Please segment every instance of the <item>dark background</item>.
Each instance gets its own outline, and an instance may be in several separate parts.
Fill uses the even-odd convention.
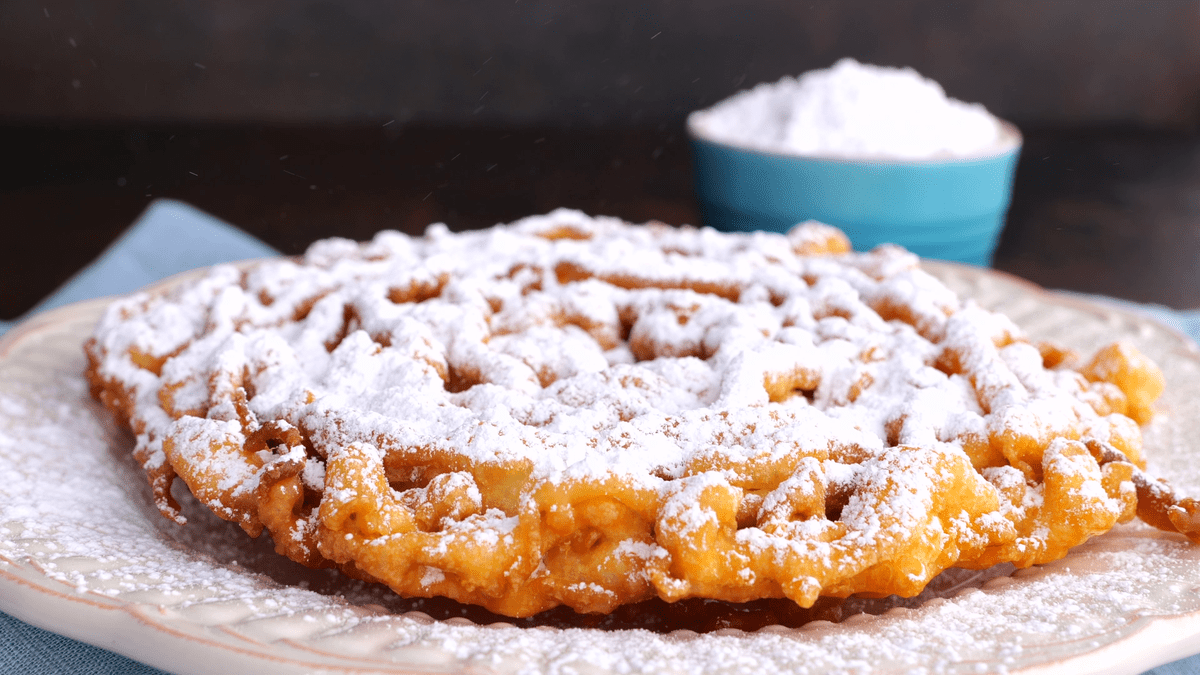
[[[1200,307],[1200,7],[1196,0],[801,2],[619,0],[462,2],[157,0],[106,2],[12,0],[0,4],[0,162],[0,318],[13,318],[98,254],[155,197],[183,198],[293,254],[324,235],[364,238],[385,226],[417,232],[437,220],[457,229],[483,226],[565,206],[637,220],[697,223],[684,116],[755,83],[830,65],[844,55],[883,65],[908,65],[943,84],[950,96],[977,102],[1019,125],[1026,137],[1010,217],[994,266],[1048,285],[1184,307]]]

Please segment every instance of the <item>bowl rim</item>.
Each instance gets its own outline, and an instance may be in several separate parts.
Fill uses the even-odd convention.
[[[788,160],[807,160],[843,164],[887,165],[906,166],[930,166],[965,163],[996,159],[1019,151],[1023,145],[1023,135],[1015,124],[993,115],[1000,127],[1000,139],[980,152],[957,156],[943,155],[926,158],[900,158],[884,156],[864,156],[860,157],[832,154],[807,154],[775,150],[753,145],[714,139],[705,127],[706,118],[710,114],[711,108],[691,112],[687,117],[686,126],[689,138],[695,141],[740,152]]]

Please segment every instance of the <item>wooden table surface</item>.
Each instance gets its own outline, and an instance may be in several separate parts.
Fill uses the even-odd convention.
[[[156,197],[184,200],[244,229],[286,253],[299,253],[315,239],[337,235],[363,240],[385,227],[416,233],[438,220],[455,229],[482,227],[565,206],[636,221],[655,219],[674,224],[699,222],[692,191],[689,149],[682,128],[638,129],[504,129],[389,125],[384,127],[106,126],[65,128],[0,124],[0,223],[8,243],[0,248],[0,318],[15,318],[101,252]],[[1097,293],[1180,308],[1200,308],[1200,135],[1100,127],[1088,130],[1026,129],[1012,207],[994,266],[1048,287]]]

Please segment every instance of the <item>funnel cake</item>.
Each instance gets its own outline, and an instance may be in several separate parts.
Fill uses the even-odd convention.
[[[108,309],[86,347],[92,393],[132,430],[160,512],[183,523],[170,486],[180,477],[201,502],[254,537],[267,530],[280,553],[307,566],[332,566],[410,596],[445,596],[511,616],[528,616],[562,604],[582,612],[602,612],[657,596],[668,601],[698,597],[738,602],[784,596],[807,608],[820,596],[915,594],[946,567],[1030,566],[1063,557],[1069,548],[1134,517],[1200,540],[1199,507],[1142,471],[1141,429],[1164,385],[1159,369],[1128,344],[1113,344],[1085,361],[1061,346],[1030,344],[1011,321],[958,298],[897,246],[853,254],[840,230],[811,222],[782,235],[630,224],[562,210],[505,226],[455,235],[436,224],[421,239],[385,231],[363,245],[336,238],[315,243],[301,260],[275,259],[247,267],[219,266],[194,283],[118,300]]]

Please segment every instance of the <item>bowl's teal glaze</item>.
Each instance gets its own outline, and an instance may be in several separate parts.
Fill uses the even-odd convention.
[[[1021,141],[1019,131],[1006,124],[1005,131],[1012,139],[994,154],[972,158],[919,161],[857,160],[786,155],[738,147],[708,140],[690,124],[696,191],[704,224],[724,230],[765,230],[785,232],[797,223],[813,218],[843,229],[857,250],[866,250],[885,242],[897,243],[922,256],[988,266],[1006,218]]]

